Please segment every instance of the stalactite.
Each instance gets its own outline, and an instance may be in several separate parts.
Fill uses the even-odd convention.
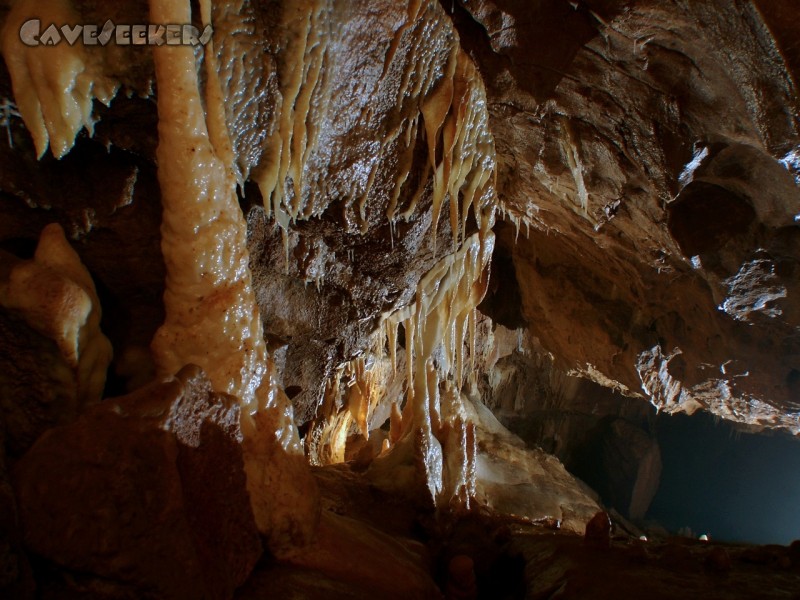
[[[473,208],[478,228],[482,227],[482,219],[493,219],[492,195],[493,191],[494,145],[488,126],[485,95],[473,64],[460,49],[455,47],[443,71],[443,77],[424,97],[420,105],[428,147],[428,159],[422,181],[406,209],[399,217],[408,219],[414,211],[426,185],[429,174],[433,173],[432,212],[432,234],[435,242],[440,214],[444,200],[449,199],[451,228],[454,250],[463,236],[469,210]],[[397,218],[397,200],[411,168],[411,157],[416,138],[416,118],[408,128],[392,201],[386,214],[391,222]]]
[[[402,69],[397,90],[396,107],[386,120],[391,126],[378,133],[376,154],[366,167],[364,179],[353,183],[352,189],[339,192],[356,213],[361,233],[368,231],[367,209],[380,166],[390,151],[398,156],[393,188],[385,211],[393,232],[397,219],[410,219],[424,197],[431,178],[433,185],[431,199],[433,217],[432,236],[436,238],[439,216],[445,201],[450,201],[450,224],[453,235],[453,250],[458,247],[459,236],[463,237],[469,212],[472,208],[479,228],[483,219],[492,218],[494,147],[488,127],[485,95],[474,65],[453,39],[445,56],[440,48],[427,49],[425,41],[430,35],[422,13],[431,9],[431,2],[417,2],[409,6],[406,20],[395,32],[386,52],[383,75]],[[343,35],[331,25],[332,4],[323,0],[314,0],[285,7],[281,13],[280,29],[286,49],[280,60],[281,102],[275,107],[276,127],[269,137],[265,156],[253,170],[253,177],[259,185],[267,213],[283,231],[288,262],[288,229],[293,221],[310,217],[325,206],[316,207],[309,195],[311,182],[303,169],[319,142],[319,125],[326,118],[331,98],[330,72],[335,71],[335,47],[337,35]],[[424,135],[428,151],[428,159],[414,189],[406,189],[414,164],[414,152],[420,135]],[[414,60],[397,56],[397,49],[408,37],[414,41]],[[363,106],[359,123],[369,128],[372,108]]]
[[[282,84],[281,91],[282,103],[275,108],[278,115],[278,123],[268,142],[266,156],[252,174],[260,189],[268,216],[272,216],[283,231],[286,257],[288,263],[288,242],[287,231],[292,221],[309,216],[311,207],[305,205],[303,193],[303,170],[310,152],[316,145],[319,132],[315,124],[321,117],[315,112],[311,102],[323,112],[327,104],[324,97],[326,90],[324,82],[328,70],[324,69],[326,49],[330,41],[328,15],[331,8],[326,0],[314,0],[304,3],[292,3],[282,8],[280,23],[276,25],[282,33],[285,51],[281,63]],[[322,94],[323,98],[314,98],[314,94]]]
[[[412,479],[424,485],[431,501],[443,507],[468,506],[475,493],[476,455],[475,427],[464,408],[461,387],[465,381],[464,368],[474,357],[475,320],[474,311],[486,291],[489,263],[495,238],[489,230],[468,236],[458,251],[442,258],[419,283],[413,304],[386,315],[374,335],[369,354],[343,366],[328,384],[328,389],[337,394],[344,381],[349,391],[338,404],[328,397],[309,437],[312,461],[334,461],[343,457],[341,433],[346,426],[354,435],[360,427],[355,424],[356,416],[372,410],[382,402],[389,402],[390,429],[372,469],[373,476],[379,485],[407,487]],[[397,328],[401,323],[405,332],[405,347],[400,355],[397,348]],[[405,406],[402,412],[395,396],[399,391],[398,379],[405,384]],[[398,371],[398,354],[405,363],[405,369]],[[388,358],[384,349],[389,340]],[[362,401],[367,394],[370,402]]]
[[[432,178],[432,236],[435,242],[439,218],[444,202],[449,201],[453,247],[419,282],[414,303],[385,315],[375,335],[381,348],[388,339],[389,351],[388,367],[393,375],[397,373],[397,327],[402,324],[405,338],[404,361],[405,406],[401,412],[395,398],[389,398],[391,428],[382,454],[387,464],[403,463],[403,455],[422,466],[421,475],[433,501],[447,505],[456,495],[466,505],[474,489],[474,451],[467,448],[476,438],[463,410],[458,410],[466,365],[473,366],[475,327],[474,310],[486,291],[489,261],[494,247],[494,145],[488,126],[485,93],[472,61],[454,44],[445,64],[434,70],[432,52],[422,52],[413,70],[403,70],[398,105],[408,96],[419,99],[418,113],[405,117],[389,134],[389,142],[400,141],[398,171],[387,214],[394,236],[394,221],[411,218]],[[345,419],[353,432],[352,419],[384,399],[389,379],[385,375],[377,385],[372,370],[364,370],[362,361],[347,366],[333,378],[339,378],[354,370],[361,377],[371,377],[369,403],[363,403],[363,382],[349,384],[356,389],[356,412],[348,399],[341,400],[339,409],[327,400],[306,442],[312,449],[312,460],[343,456],[333,433]],[[428,157],[416,189],[405,195],[409,200],[400,207],[403,186],[408,182],[420,125],[424,128]],[[390,68],[400,38],[411,29],[409,25],[398,30],[387,54],[384,73]],[[471,210],[479,232],[467,236],[465,231]],[[419,5],[409,8],[409,24],[418,16]],[[443,413],[441,388],[447,391],[448,410]],[[339,384],[329,383],[329,389],[337,389]]]
[[[317,448],[317,461],[343,460],[349,435],[370,436],[370,417],[380,402],[390,401],[392,426],[384,454],[408,440],[424,466],[424,478],[434,502],[449,494],[468,502],[470,465],[469,425],[457,408],[466,366],[474,354],[474,308],[483,296],[493,243],[495,157],[482,84],[475,67],[450,32],[445,46],[432,51],[416,43],[414,60],[395,64],[397,46],[409,34],[422,43],[429,32],[419,23],[430,2],[413,2],[387,51],[384,73],[402,68],[395,113],[380,142],[380,153],[399,152],[397,171],[386,212],[393,233],[397,219],[411,219],[430,190],[431,234],[435,248],[440,213],[448,201],[452,248],[419,282],[415,303],[384,317],[367,354],[342,367],[328,386],[323,406],[330,418],[305,441]],[[157,154],[163,207],[162,248],[167,271],[165,299],[166,317],[151,346],[161,375],[172,374],[189,362],[205,369],[215,389],[238,397],[243,407],[242,427],[249,488],[258,524],[278,554],[312,534],[315,493],[302,464],[302,449],[288,399],[278,385],[264,341],[249,270],[245,225],[235,190],[243,181],[225,121],[224,98],[213,40],[206,46],[202,91],[191,47],[167,46],[153,48],[158,86],[159,144]],[[315,0],[283,7],[280,26],[284,51],[280,60],[281,99],[264,158],[252,171],[269,213],[283,230],[286,253],[291,222],[314,214],[304,186],[304,169],[319,140],[319,125],[328,107],[329,48],[339,33],[331,29],[331,5],[324,0]],[[63,93],[50,98],[30,86],[33,75],[12,61],[11,68],[22,113],[41,154],[49,142],[57,157],[69,150],[79,128],[91,128],[91,100],[110,101],[117,87],[95,71],[79,50],[64,51],[57,88]],[[151,0],[150,12],[153,23],[191,23],[190,4],[185,0]],[[364,232],[367,206],[378,168],[374,161],[362,186],[347,199],[356,206]],[[419,135],[424,135],[428,156],[415,189],[407,189]],[[405,335],[404,368],[398,367],[397,329],[402,323]],[[199,3],[203,24],[211,22],[211,4],[206,0]],[[52,0],[62,19],[70,6],[63,0]],[[478,232],[467,236],[468,215],[472,213]],[[401,413],[398,402],[403,380],[407,402]],[[54,74],[41,65],[44,81]],[[370,120],[370,107],[364,107],[362,119]],[[3,34],[4,49],[9,43],[8,26]],[[449,405],[443,409],[443,388]]]
[[[485,294],[488,277],[488,262],[493,249],[494,238],[490,232],[468,237],[459,251],[444,258],[419,283],[413,317],[407,318],[406,339],[408,374],[406,403],[414,409],[403,414],[402,439],[412,436],[422,460],[426,480],[434,502],[448,504],[460,490],[468,490],[472,484],[451,472],[455,469],[460,473],[474,472],[474,467],[463,462],[474,454],[465,450],[467,423],[458,407],[461,403],[460,390],[463,380],[463,354],[470,315]],[[387,316],[387,320],[392,321],[404,316],[401,311],[396,315]],[[447,393],[440,396],[440,384],[443,380]],[[466,504],[468,496],[462,495]],[[462,483],[453,484],[456,479]]]
[[[403,377],[398,375],[396,367],[386,352],[387,330],[379,327],[372,335],[367,352],[340,366],[327,381],[324,400],[306,436],[306,451],[311,463],[317,465],[332,464],[346,460],[347,442],[355,435],[369,441],[371,430],[381,423],[373,424],[373,417],[378,406],[384,402],[393,402],[396,407],[402,388]],[[396,425],[400,427],[399,408],[390,408],[390,413],[397,409]]]
[[[11,76],[14,94],[18,109],[33,139],[37,155],[41,158],[49,146],[55,158],[61,158],[72,148],[77,134],[85,127],[91,136],[95,122],[91,114],[95,98],[107,106],[117,93],[118,83],[105,75],[96,53],[90,54],[81,43],[69,44],[63,41],[57,45],[41,45],[34,47],[25,46],[20,39],[21,26],[34,15],[44,23],[75,24],[79,19],[68,0],[22,0],[13,4],[0,36],[0,48]]]
[[[361,357],[342,367],[327,385],[332,394],[338,395],[342,386],[346,391],[339,406],[328,394],[316,422],[316,431],[309,436],[312,461],[324,463],[340,461],[344,456],[341,433],[346,426],[353,434],[364,426],[355,426],[356,416],[371,411],[382,401],[391,401],[388,446],[383,453],[398,444],[412,445],[424,469],[423,478],[433,500],[447,506],[456,496],[463,505],[469,505],[470,491],[474,489],[475,451],[465,445],[474,444],[475,434],[461,404],[464,365],[474,355],[474,310],[485,293],[488,280],[488,266],[495,239],[490,231],[469,236],[459,251],[441,259],[419,283],[415,302],[407,307],[387,315],[373,336],[369,358]],[[394,398],[388,398],[397,369],[396,331],[402,322],[405,331],[404,372],[398,375],[404,379],[406,394],[403,414]],[[389,359],[383,349],[388,339],[389,344]],[[465,360],[465,347],[469,353],[469,359]]]

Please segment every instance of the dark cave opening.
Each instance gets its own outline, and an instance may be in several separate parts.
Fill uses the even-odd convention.
[[[800,443],[787,434],[745,433],[703,411],[694,415],[659,416],[656,422],[657,437],[661,450],[663,468],[659,488],[646,516],[674,532],[687,527],[697,536],[704,534],[721,541],[767,544],[788,544],[800,537],[800,481]]]
[[[559,458],[571,474],[583,481],[597,493],[603,506],[615,511],[649,536],[706,536],[720,542],[786,545],[800,538],[800,478],[800,442],[789,434],[781,432],[746,432],[740,427],[701,410],[693,415],[656,413],[654,407],[630,405],[618,414],[594,415],[586,413],[580,404],[567,410],[541,410],[522,415],[502,415],[500,420],[531,447],[537,446]],[[584,384],[583,392],[596,400],[602,394],[593,385]]]

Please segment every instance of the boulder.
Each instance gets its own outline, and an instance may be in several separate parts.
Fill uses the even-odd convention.
[[[71,424],[48,431],[16,465],[14,476],[25,543],[31,553],[67,572],[81,573],[81,578],[63,577],[73,592],[92,589],[100,578],[106,598],[129,597],[170,599],[229,598],[246,579],[263,551],[249,503],[240,445],[239,406],[231,397],[214,393],[200,368],[188,365],[171,381],[153,384],[127,396],[102,403]]]

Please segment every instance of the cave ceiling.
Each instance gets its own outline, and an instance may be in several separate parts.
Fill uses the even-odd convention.
[[[420,100],[433,95],[444,71],[453,68],[455,43],[485,90],[485,111],[496,154],[495,190],[480,189],[497,213],[498,250],[512,258],[516,282],[497,281],[496,287],[517,286],[523,323],[562,368],[647,400],[667,412],[703,408],[737,422],[797,430],[799,351],[797,294],[798,215],[797,44],[787,2],[541,2],[426,3],[413,15],[397,5],[380,11],[353,3],[315,8],[319,31],[312,50],[292,47],[292,27],[308,26],[281,12],[279,3],[226,3],[213,9],[222,93],[248,227],[251,268],[266,335],[280,352],[284,386],[291,389],[300,423],[311,420],[322,401],[323,387],[337,366],[362,352],[382,313],[408,303],[416,284],[454,237],[447,209],[436,208],[439,224],[432,226],[434,183],[426,181],[426,139],[432,132]],[[7,247],[33,242],[46,222],[59,221],[112,301],[106,311],[121,315],[125,323],[108,324],[118,363],[147,346],[162,317],[163,264],[157,244],[160,211],[155,173],[156,120],[151,59],[143,52],[112,46],[90,62],[99,80],[121,88],[110,108],[97,104],[93,137],[80,133],[75,150],[56,162],[38,141],[34,152],[17,112],[8,73],[2,77],[10,145],[3,146],[3,238]],[[304,152],[267,174],[277,140],[287,143],[301,135]],[[280,108],[291,92],[307,112],[303,132]],[[117,22],[145,21],[146,5],[133,3],[112,9]],[[293,81],[287,55],[304,51],[306,81]],[[76,10],[90,22],[100,9],[93,2],[76,2]],[[54,137],[49,148],[64,154],[67,144]]]

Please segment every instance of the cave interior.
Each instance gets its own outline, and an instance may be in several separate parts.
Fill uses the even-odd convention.
[[[0,0],[0,537],[0,597],[17,599],[423,599],[800,598],[800,74],[800,25],[796,0],[127,0]]]

